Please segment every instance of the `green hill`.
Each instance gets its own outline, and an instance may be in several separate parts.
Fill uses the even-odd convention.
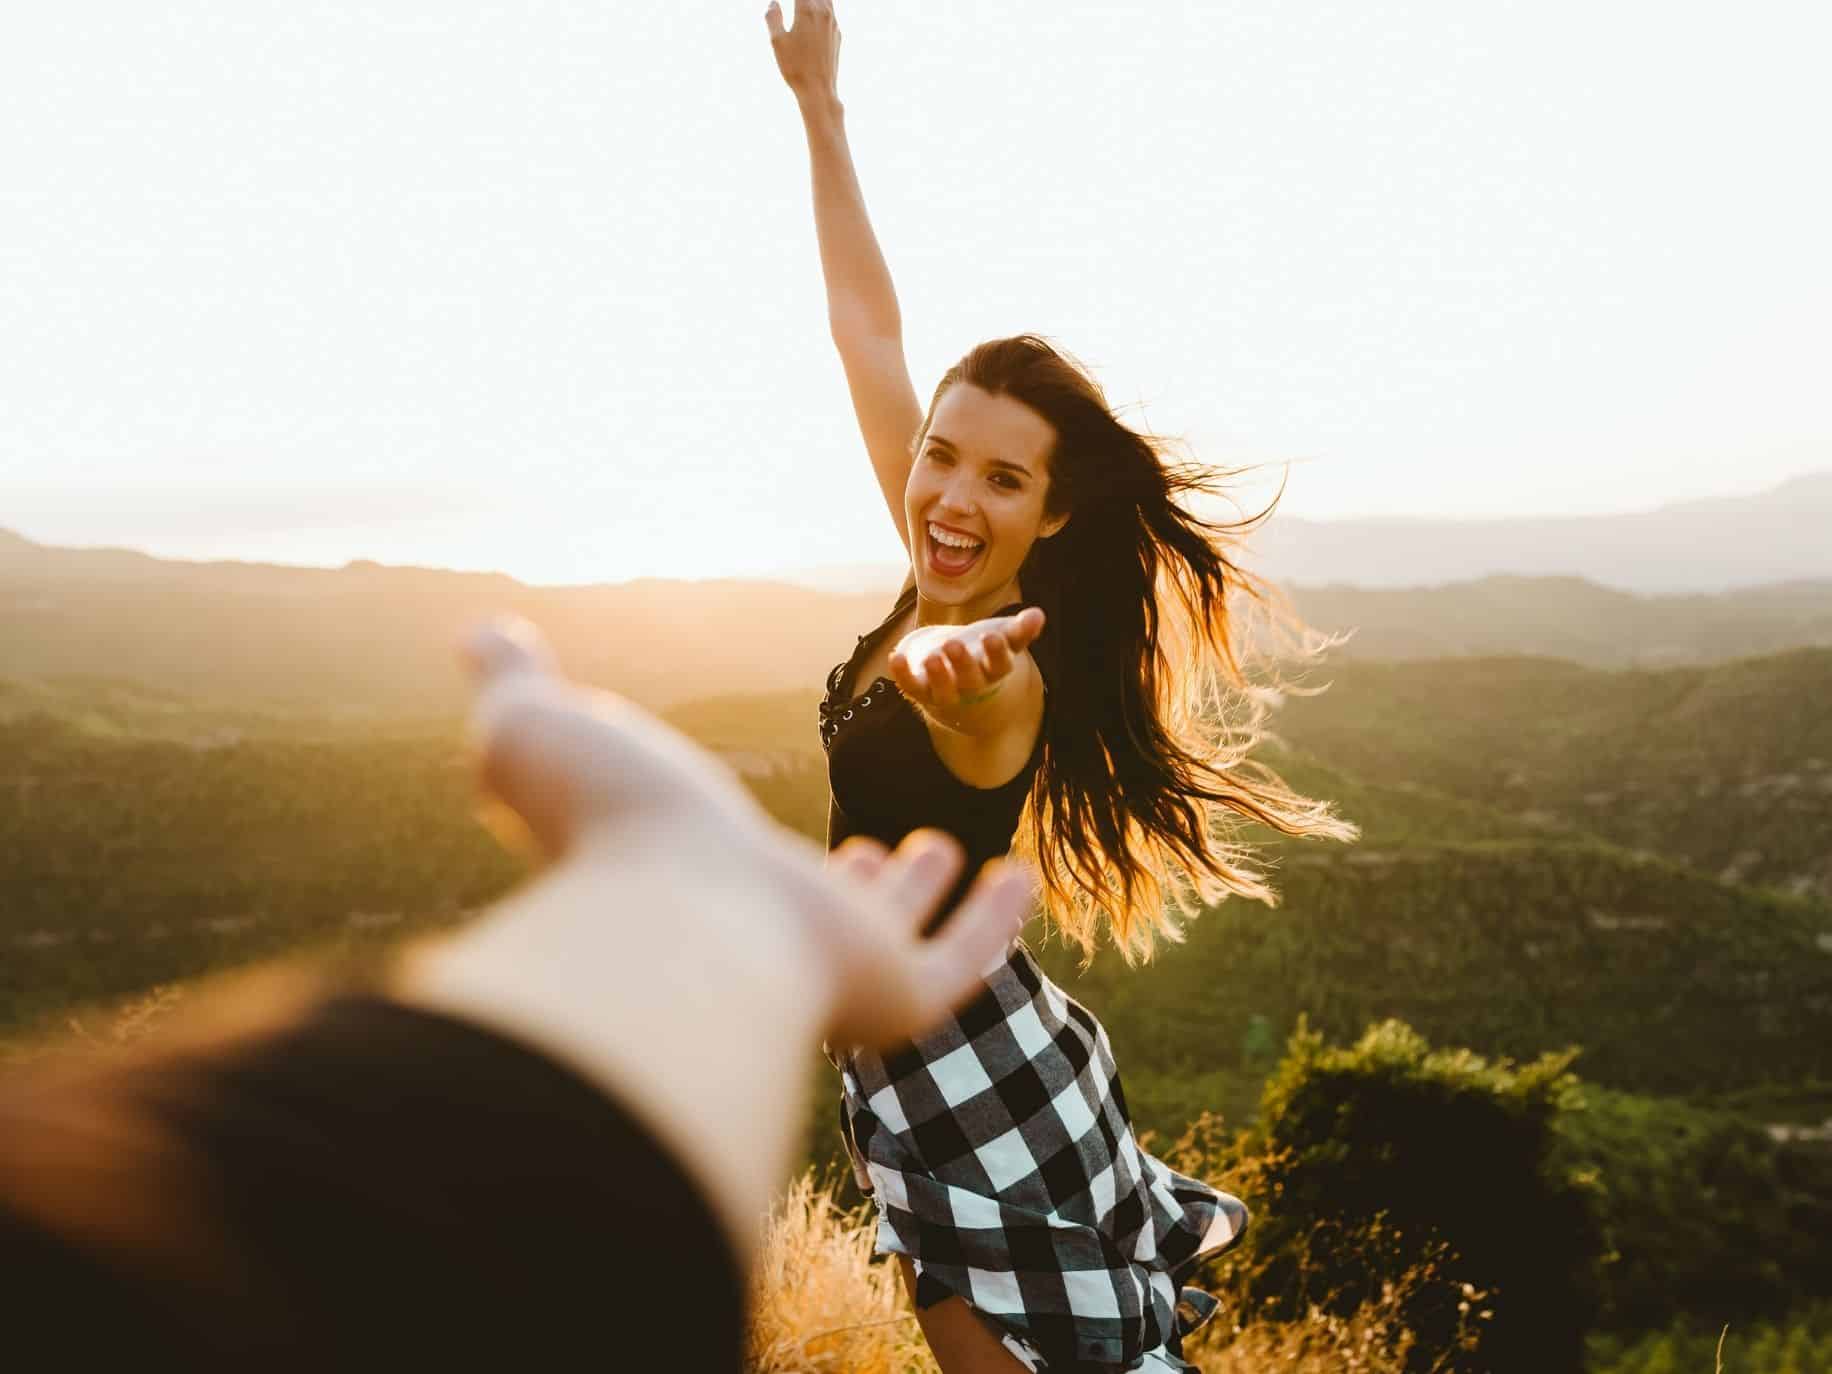
[[[1430,1037],[1521,1059],[1572,1045],[1584,1047],[1578,1067],[1590,1081],[1628,1091],[1706,1097],[1742,1087],[1832,1079],[1832,909],[1806,900],[1734,887],[1676,865],[1593,842],[1506,840],[1385,848],[1287,847],[1278,878],[1284,904],[1277,909],[1232,900],[1205,914],[1148,970],[1126,969],[1107,952],[1083,975],[1060,946],[1043,951],[1052,975],[1096,1010],[1112,1035],[1121,1064],[1178,1082],[1224,1086],[1232,1073],[1258,1081],[1251,1051],[1253,1019],[1263,1017],[1281,1044],[1301,1012],[1332,1038],[1353,1039],[1370,1022],[1396,1016]],[[1158,1103],[1154,1123],[1170,1129],[1204,1103]]]
[[[1832,649],[1803,649],[1700,668],[1605,672],[1562,661],[1510,658],[1381,664],[1344,663],[1312,676],[1333,685],[1319,697],[1291,697],[1277,713],[1277,729],[1291,742],[1359,777],[1406,781],[1685,861],[1727,879],[1832,899]]]
[[[1332,799],[1366,830],[1361,845],[1275,844],[1281,909],[1232,902],[1205,916],[1149,971],[1124,971],[1109,957],[1074,982],[1108,1023],[1130,1069],[1201,1086],[1204,1074],[1251,1075],[1254,1017],[1280,1039],[1302,1009],[1328,1034],[1351,1038],[1370,1020],[1397,1015],[1430,1036],[1523,1057],[1578,1042],[1586,1077],[1622,1089],[1687,1094],[1832,1078],[1831,916],[1824,904],[1746,888],[1587,837],[1579,830],[1426,787],[1404,771],[1363,778],[1292,750],[1266,753],[1297,786]],[[504,890],[522,872],[477,825],[455,730],[307,727],[187,738],[176,702],[93,685],[65,700],[62,718],[39,712],[0,723],[0,926],[0,1025],[34,1024],[67,1002],[127,995],[155,983],[357,930],[409,929],[452,921]],[[812,737],[811,701],[786,693],[754,702],[726,699],[680,709],[677,722],[733,759],[776,815],[812,836],[824,828],[824,773]],[[137,711],[154,711],[166,737],[139,737],[128,727]],[[1556,670],[1530,662],[1513,666],[1529,678]],[[1049,953],[1064,978],[1075,979],[1060,951]]]

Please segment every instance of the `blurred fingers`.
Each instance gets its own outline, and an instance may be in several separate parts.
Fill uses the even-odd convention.
[[[966,858],[958,841],[944,832],[924,828],[911,833],[881,865],[872,883],[873,893],[889,906],[899,927],[912,933],[924,928],[961,872]]]
[[[867,884],[876,880],[883,870],[889,857],[889,852],[883,844],[869,837],[854,835],[845,840],[827,856],[827,865],[829,869]]]
[[[876,1046],[899,1043],[927,1031],[982,989],[987,972],[1006,954],[1032,908],[1035,889],[1027,871],[1017,865],[994,861],[984,867],[969,894],[936,937],[896,952],[892,967],[883,971],[876,995],[859,1003],[855,1024],[845,1027],[850,1042]]]
[[[782,12],[779,4],[772,0],[765,13],[766,22],[772,42],[786,37],[787,31],[784,24]]]
[[[532,671],[557,674],[557,664],[551,649],[541,631],[529,621],[514,615],[499,615],[472,626],[458,639],[457,650],[461,663],[478,688],[484,687],[497,678],[516,671]]]
[[[952,1008],[955,999],[985,973],[989,965],[1007,950],[1034,909],[1036,890],[1033,877],[1023,865],[994,859],[982,867],[967,895],[935,938],[925,943],[924,955],[936,970],[930,974],[940,982],[933,995],[942,1001],[938,1014]]]

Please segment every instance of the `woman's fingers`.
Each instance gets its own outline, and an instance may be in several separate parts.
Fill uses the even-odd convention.
[[[986,663],[986,678],[989,683],[1002,679],[1010,673],[1014,665],[1015,657],[1005,636],[1001,634],[988,635],[981,647]]]
[[[928,652],[922,662],[922,671],[927,691],[927,700],[936,707],[945,710],[958,704],[960,694],[945,649],[939,647]]]
[[[959,638],[948,641],[944,649],[952,670],[956,687],[964,695],[970,695],[985,688],[990,679],[980,657],[970,642]]]
[[[912,661],[900,650],[895,650],[889,655],[888,662],[893,680],[904,695],[912,701],[920,703],[926,696],[926,686]]]
[[[1027,607],[1015,616],[1007,617],[1002,637],[1013,652],[1023,651],[1038,638],[1046,622],[1046,615],[1039,607]]]
[[[922,628],[909,634],[890,655],[891,674],[906,696],[916,703],[941,710],[951,709],[1010,674],[1018,655],[1035,642],[1047,620],[1041,608],[1029,607],[1015,615],[991,618],[967,626]]]
[[[823,0],[795,0],[793,27],[785,27],[781,4],[773,0],[764,16],[780,74],[791,87],[799,92],[833,89],[836,81],[840,36],[831,5]]]
[[[928,640],[919,657],[913,657],[901,646],[888,656],[893,678],[903,693],[915,703],[944,709],[957,703],[959,694],[944,646]]]

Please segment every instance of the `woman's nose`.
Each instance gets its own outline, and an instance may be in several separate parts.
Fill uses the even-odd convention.
[[[951,481],[943,487],[937,504],[947,512],[966,516],[974,513],[975,508],[967,482]]]

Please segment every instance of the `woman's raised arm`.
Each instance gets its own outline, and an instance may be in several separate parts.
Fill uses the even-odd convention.
[[[836,87],[840,36],[830,0],[795,0],[794,28],[785,28],[780,6],[772,0],[766,18],[779,70],[797,99],[808,141],[815,217],[832,334],[846,373],[857,420],[888,507],[907,551],[911,542],[902,498],[912,462],[911,445],[923,417],[904,355],[900,310],[891,277],[872,228],[845,133],[843,111]]]

